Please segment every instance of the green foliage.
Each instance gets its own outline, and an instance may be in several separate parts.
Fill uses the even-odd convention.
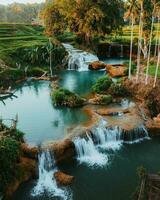
[[[8,68],[2,71],[0,71],[0,86],[10,86],[10,83],[12,83],[16,81],[16,80],[20,80],[20,79],[24,78],[24,71],[19,69],[12,68]]]
[[[42,13],[42,18],[44,19],[46,28],[46,33],[50,36],[54,34],[56,35],[65,31],[68,30],[77,34],[78,38],[82,38],[82,42],[87,42],[87,44],[91,43],[94,36],[101,36],[106,34],[110,34],[114,29],[114,31],[120,28],[123,23],[123,11],[122,13],[123,5],[123,0],[118,0],[114,1],[110,0],[92,1],[94,0],[82,0],[78,1],[74,0],[56,0],[53,2],[48,4]]]
[[[58,89],[52,92],[54,93],[51,94],[52,98],[53,101],[56,106],[63,106],[74,107],[83,105],[84,101],[84,99],[83,99],[78,95],[66,89],[62,88]]]
[[[121,84],[115,83],[111,85],[110,90],[112,94],[112,95],[116,96],[125,97],[130,95],[130,92]]]
[[[112,96],[110,95],[102,95],[101,98],[101,102],[102,104],[106,104],[106,105],[111,103],[113,100]]]
[[[37,45],[29,47],[24,48],[24,47],[17,49],[13,55],[14,58],[14,56],[16,57],[20,56],[22,64],[25,63],[29,65],[35,66],[36,65],[42,66],[43,65],[49,65],[50,59],[50,53],[52,56],[52,62],[54,66],[61,64],[63,59],[66,54],[64,47],[60,44],[53,41],[49,42],[49,41],[42,45]]]
[[[98,79],[96,83],[95,84],[94,86],[93,84],[92,90],[96,93],[100,93],[98,94],[105,93],[106,93],[110,86],[111,86],[112,82],[111,78],[108,76],[106,75]]]
[[[24,133],[17,129],[15,129],[11,131],[10,132],[8,135],[10,137],[13,139],[14,139],[18,142],[24,142]]]
[[[30,67],[28,71],[27,72],[27,76],[30,77],[39,77],[43,75],[44,74],[44,70],[42,68],[38,67]]]
[[[19,144],[18,143],[15,139],[8,137],[6,137],[0,140],[0,192],[4,192],[4,190],[9,183],[14,177],[16,173],[16,167],[17,159],[19,158],[20,148]]]
[[[11,3],[13,4],[5,5],[0,5],[0,22],[17,23],[30,23],[34,20],[32,19],[37,19],[35,22],[35,24],[37,20],[38,22],[38,15],[40,10],[41,10],[44,4],[43,3],[41,4],[33,3],[35,4],[31,4],[15,3]]]

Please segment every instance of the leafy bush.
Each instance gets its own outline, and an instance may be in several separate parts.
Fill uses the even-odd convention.
[[[16,171],[16,164],[19,157],[20,151],[20,147],[18,143],[15,139],[7,137],[6,137],[0,140],[0,192],[4,192],[4,190],[11,180],[15,177]]]
[[[110,88],[110,92],[111,90],[112,95],[117,96],[126,97],[124,96],[129,96],[130,94],[130,93],[125,87],[120,84],[115,84],[117,83],[113,84],[112,85]]]
[[[15,129],[16,130],[12,130],[9,135],[11,137],[17,141],[18,142],[24,142],[24,133],[19,130]]]
[[[21,80],[20,79],[24,78],[24,71],[19,69],[11,68],[9,68],[1,72],[0,73],[0,86],[11,86],[9,85],[17,80]]]
[[[30,76],[37,77],[35,76],[39,77],[43,75],[44,74],[44,70],[38,67],[34,67],[36,68],[30,68],[27,73],[27,76],[29,76],[32,77]]]
[[[102,104],[110,104],[111,103],[113,99],[111,95],[103,95],[102,94],[101,99]]]
[[[51,96],[52,96],[53,101],[55,105],[60,106],[66,106],[73,107],[82,105],[84,103],[84,99],[82,98],[78,95],[66,89],[62,88],[58,89],[54,91],[53,92]]]
[[[106,75],[107,76],[102,76],[104,77],[99,78],[95,84],[94,86],[93,84],[92,90],[95,92],[100,94],[101,93],[106,93],[107,89],[108,90],[112,83],[112,81],[110,77]]]

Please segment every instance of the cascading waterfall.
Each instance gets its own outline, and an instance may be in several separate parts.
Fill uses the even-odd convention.
[[[102,149],[107,150],[114,150],[114,151],[119,149],[120,148],[122,143],[121,138],[121,129],[118,127],[117,126],[113,128],[106,128],[106,126],[107,122],[105,120],[101,120],[98,126],[93,130],[94,140],[96,145]]]
[[[85,163],[89,166],[101,166],[101,167],[107,163],[108,159],[107,155],[106,155],[103,153],[99,152],[94,143],[92,139],[88,134],[87,137],[88,138],[76,138],[74,141],[74,142],[76,149],[77,155],[77,159],[80,163]]]
[[[51,196],[56,197],[60,199],[65,200],[71,199],[69,192],[65,189],[59,188],[54,177],[54,174],[57,170],[57,166],[56,168],[54,157],[50,152],[51,151],[47,150],[39,154],[38,158],[39,162],[39,178],[37,183],[32,192],[32,196],[37,196],[42,195],[47,192]]]
[[[149,139],[148,133],[146,129],[143,124],[142,124],[136,128],[132,131],[127,133],[124,133],[121,128],[117,127],[110,127],[106,128],[107,123],[104,119],[100,120],[100,121],[98,126],[92,129],[90,134],[89,135],[88,133],[86,138],[82,138],[78,137],[73,141],[74,143],[77,154],[77,160],[81,163],[79,164],[84,163],[91,167],[98,166],[102,167],[108,163],[110,154],[110,150],[115,151],[120,149],[123,144],[132,144],[140,142],[145,139]]]
[[[89,62],[90,63],[91,63],[95,61],[98,61],[99,60],[97,56],[87,52],[74,48],[72,45],[68,44],[63,44],[63,45],[68,53],[68,59],[67,57],[68,66],[68,70],[73,70],[84,71],[88,71]]]

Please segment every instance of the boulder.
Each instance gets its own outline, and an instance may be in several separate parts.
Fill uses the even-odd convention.
[[[58,171],[54,173],[54,176],[56,180],[58,185],[63,186],[67,186],[71,184],[72,184],[72,183],[74,179],[74,177],[66,174],[60,171]]]
[[[106,68],[107,73],[113,78],[118,77],[122,77],[126,75],[126,72],[127,68],[121,65],[118,66],[116,65],[117,66],[107,65]]]
[[[98,61],[96,61],[89,64],[89,69],[92,70],[96,70],[105,69],[106,65],[105,63]]]
[[[160,136],[160,123],[156,123],[155,121],[150,119],[151,120],[148,120],[145,124],[146,127],[148,131],[150,136]]]
[[[38,148],[36,147],[29,147],[26,143],[22,143],[21,145],[21,149],[25,157],[27,157],[33,159],[37,159],[38,157]]]
[[[160,114],[158,114],[157,117],[155,117],[153,118],[154,122],[160,124]]]
[[[54,142],[47,145],[49,145],[51,150],[54,152],[54,156],[57,163],[57,164],[61,162],[66,161],[72,160],[72,159],[75,155],[75,148],[74,144],[71,139],[66,139],[58,142]]]
[[[38,168],[37,163],[34,159],[30,159],[25,157],[21,157],[20,160],[20,161],[17,166],[18,166],[18,170],[17,174],[18,174],[17,178],[13,179],[13,181],[8,185],[6,190],[5,193],[6,198],[9,199],[22,183],[28,181],[33,178],[37,178],[38,176],[37,171],[38,173]],[[19,175],[18,173],[19,171]]]

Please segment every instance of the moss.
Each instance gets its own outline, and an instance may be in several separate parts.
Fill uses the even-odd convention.
[[[104,76],[98,79],[96,83],[95,84],[94,86],[93,84],[92,90],[96,93],[102,94],[107,92],[107,91],[111,85],[112,83],[112,81],[110,77],[106,75],[107,76]]]
[[[83,105],[84,101],[85,100],[78,95],[66,89],[62,88],[58,89],[52,92],[54,93],[51,94],[52,98],[53,101],[56,106],[63,106],[74,107]]]
[[[103,104],[107,104],[105,105],[112,103],[113,99],[111,95],[102,95],[101,98],[101,103]]]
[[[14,177],[16,173],[16,167],[17,159],[19,158],[20,152],[20,147],[18,142],[14,139],[9,137],[6,137],[0,140],[0,164],[1,162],[0,169],[0,192],[4,192],[5,189],[9,183]]]

